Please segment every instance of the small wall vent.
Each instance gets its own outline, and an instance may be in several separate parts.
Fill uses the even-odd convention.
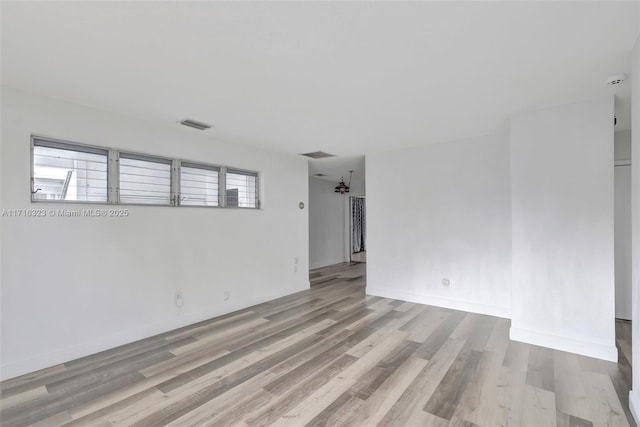
[[[318,159],[331,157],[335,157],[335,155],[320,151],[316,151],[316,152],[305,153],[301,154],[301,155],[314,159]]]
[[[201,122],[189,119],[185,119],[185,120],[180,121],[180,124],[200,130],[205,130],[211,128],[212,126],[208,124]]]

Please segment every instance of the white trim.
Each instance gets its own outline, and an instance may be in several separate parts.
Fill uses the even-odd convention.
[[[640,396],[632,390],[630,390],[629,395],[629,407],[631,414],[632,414],[635,421],[638,422],[639,418],[638,417],[640,414],[639,409],[640,411]]]
[[[511,326],[510,331],[510,339],[513,340],[559,350],[578,354],[609,361],[616,363],[618,362],[618,352],[616,346],[578,340],[573,338],[555,335],[541,332],[518,328]]]
[[[176,317],[167,321],[152,323],[136,329],[100,337],[96,339],[68,347],[56,349],[20,360],[3,364],[0,368],[0,380],[2,381],[74,360],[83,357],[91,355],[140,340],[217,317],[258,304],[305,290],[304,286],[305,282],[302,282],[303,287],[287,288],[278,289],[267,297],[262,298],[251,301],[244,307],[238,307],[230,306],[228,310],[217,312],[206,312],[178,313]]]
[[[367,286],[366,291],[367,295],[377,296],[411,302],[453,309],[487,315],[510,319],[511,312],[509,307],[503,307],[467,301],[456,300],[433,296],[412,293],[403,291],[375,288]]]

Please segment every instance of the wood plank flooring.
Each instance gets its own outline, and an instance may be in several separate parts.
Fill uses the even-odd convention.
[[[312,289],[167,333],[0,383],[0,422],[2,426],[215,426],[238,425],[261,426],[548,426],[635,426],[627,408],[631,376],[631,328],[628,322],[616,323],[620,361],[616,364],[508,340],[509,320],[364,295],[365,264],[342,264],[310,272]]]

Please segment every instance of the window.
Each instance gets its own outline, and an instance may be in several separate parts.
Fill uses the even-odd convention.
[[[179,204],[185,206],[219,206],[219,176],[220,168],[213,166],[201,165],[185,162],[181,162],[180,173],[180,195]]]
[[[171,160],[126,153],[120,153],[119,162],[119,202],[129,204],[138,204],[171,205],[171,182],[172,164]]]
[[[257,172],[143,154],[124,152],[115,149],[89,146],[32,135],[32,153],[31,200],[35,202],[46,201],[92,203],[129,204],[168,206],[230,207],[256,209],[260,207]]]
[[[37,201],[45,200],[91,202],[99,202],[106,203],[108,199],[108,150],[69,144],[51,140],[33,138],[33,157],[32,200]]]
[[[258,207],[257,173],[228,169],[226,173],[226,207],[233,207],[254,208]]]

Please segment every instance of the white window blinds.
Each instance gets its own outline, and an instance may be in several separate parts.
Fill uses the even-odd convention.
[[[119,202],[126,204],[138,204],[171,205],[171,160],[164,159],[125,153],[120,153],[119,166]]]
[[[54,141],[35,139],[33,145],[33,167],[32,200],[51,200],[107,203],[108,197],[108,175],[107,171],[108,155],[108,150],[72,145]]]
[[[182,162],[180,169],[180,205],[187,206],[219,206],[219,175],[220,169],[214,166],[200,165],[186,162]]]
[[[41,136],[32,135],[32,152],[31,199],[35,202],[86,202],[115,204],[198,207],[244,208],[255,209],[260,208],[258,172],[153,155],[141,154],[59,140]]]
[[[258,205],[257,173],[228,169],[226,173],[226,207],[256,208]]]

